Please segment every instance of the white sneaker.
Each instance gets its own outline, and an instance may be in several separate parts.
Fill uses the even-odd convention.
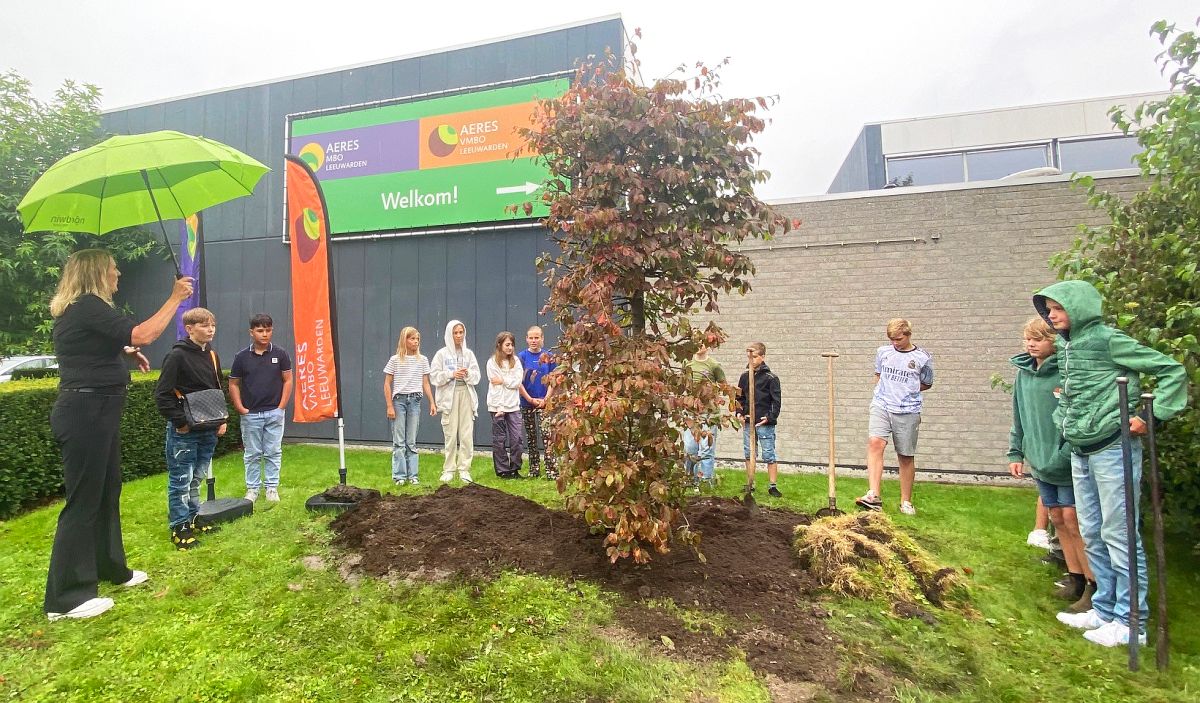
[[[420,485],[420,481],[418,477],[414,476],[409,479],[409,484],[412,485]]]
[[[444,471],[439,478],[442,483],[448,483],[453,480],[453,473],[449,471]]]
[[[1128,645],[1130,630],[1128,626],[1113,620],[1098,628],[1087,631],[1083,636],[1088,640],[1106,647],[1115,647],[1121,645]],[[1138,635],[1138,643],[1145,646],[1147,642],[1146,634],[1142,633]]]
[[[916,509],[912,503],[908,501],[902,501],[899,508],[901,513],[908,515],[916,515],[917,513]]]
[[[71,610],[66,613],[47,613],[47,616],[50,621],[56,621],[64,618],[81,619],[95,617],[105,612],[113,607],[114,603],[113,599],[96,597],[89,600]]]
[[[1109,621],[1102,620],[1096,613],[1094,609],[1090,609],[1082,613],[1060,612],[1056,615],[1056,619],[1060,622],[1074,628],[1084,630],[1094,630],[1109,624]]]
[[[279,502],[280,498],[277,487],[266,487],[266,500],[270,502]]]
[[[125,582],[119,584],[124,587],[133,587],[139,585],[148,581],[148,575],[145,571],[133,570],[131,578]]]
[[[247,489],[244,499],[254,503],[257,499],[259,494],[257,489]]]
[[[464,483],[473,483],[472,477],[471,477],[470,473],[465,471],[460,471],[459,476],[460,480]]]
[[[1047,531],[1043,529],[1035,529],[1028,534],[1027,541],[1027,545],[1044,549],[1050,549],[1049,536]]]

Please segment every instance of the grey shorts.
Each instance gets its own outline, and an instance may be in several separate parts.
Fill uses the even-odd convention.
[[[908,413],[904,414],[892,413],[873,404],[870,408],[869,423],[869,436],[882,438],[893,443],[895,450],[898,455],[909,457],[916,455],[918,432],[921,421],[921,413]]]

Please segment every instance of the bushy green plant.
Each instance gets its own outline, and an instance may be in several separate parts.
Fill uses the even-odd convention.
[[[9,517],[26,507],[62,492],[61,455],[49,425],[49,416],[58,394],[56,378],[0,383],[0,519]],[[128,480],[165,471],[164,442],[165,422],[155,406],[154,392],[158,371],[136,374],[129,390],[121,424],[123,480]],[[232,410],[227,432],[218,443],[217,455],[228,452],[240,442],[240,416]]]
[[[1110,222],[1098,227],[1085,227],[1071,249],[1051,259],[1061,278],[1088,279],[1102,294],[1109,321],[1143,343],[1177,359],[1187,368],[1193,404],[1159,431],[1158,442],[1167,509],[1178,519],[1193,519],[1200,511],[1200,472],[1194,458],[1200,443],[1200,412],[1194,403],[1200,386],[1200,345],[1196,333],[1200,325],[1200,277],[1196,272],[1200,249],[1200,79],[1194,71],[1200,54],[1200,37],[1160,20],[1151,30],[1167,48],[1158,56],[1163,72],[1170,76],[1173,92],[1167,99],[1147,103],[1130,110],[1118,107],[1109,112],[1114,122],[1125,134],[1135,134],[1143,150],[1135,159],[1150,187],[1128,199],[1099,189],[1091,177],[1076,177],[1075,182],[1086,189],[1092,205],[1107,212]]]

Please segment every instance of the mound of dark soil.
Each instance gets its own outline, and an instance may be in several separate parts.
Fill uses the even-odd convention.
[[[650,565],[610,564],[604,554],[601,536],[591,535],[581,521],[568,514],[501,491],[470,484],[460,489],[443,486],[430,495],[371,498],[333,520],[337,543],[361,553],[360,569],[377,576],[393,572],[413,577],[450,574],[470,580],[510,568],[568,579],[587,579],[628,598],[617,610],[623,628],[663,651],[668,636],[678,655],[691,659],[726,658],[731,645],[743,650],[751,667],[773,680],[814,683],[844,699],[885,698],[890,687],[880,672],[864,671],[839,678],[838,641],[822,623],[829,613],[813,602],[818,586],[798,564],[790,549],[794,527],[811,521],[805,514],[760,508],[752,512],[734,499],[698,498],[684,512],[689,526],[702,534],[701,549],[707,561],[702,563],[688,548],[677,548],[667,555],[656,555]],[[724,615],[729,625],[720,633],[708,627],[690,630],[668,609],[653,607],[643,601],[668,598],[680,608]],[[853,680],[853,691],[844,690],[844,680]]]
[[[324,491],[321,495],[328,500],[336,502],[357,503],[370,498],[380,498],[381,494],[379,490],[361,488],[349,485],[338,484]]]

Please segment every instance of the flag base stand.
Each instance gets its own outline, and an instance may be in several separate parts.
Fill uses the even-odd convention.
[[[197,525],[214,525],[232,521],[252,514],[254,505],[252,501],[241,498],[224,498],[216,499],[215,494],[215,481],[210,460],[206,482],[207,486],[207,499],[201,503],[196,519]]]

